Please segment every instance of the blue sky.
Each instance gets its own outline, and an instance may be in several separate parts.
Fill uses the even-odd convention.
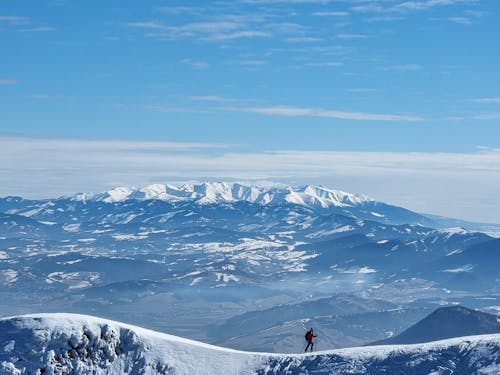
[[[0,195],[44,196],[103,190],[115,184],[142,185],[146,183],[209,179],[319,183],[367,195],[418,210],[472,219],[500,222],[500,200],[495,191],[500,184],[500,51],[498,47],[500,4],[497,0],[250,0],[230,1],[19,0],[0,2],[0,144],[4,143]],[[135,168],[110,177],[120,166],[119,150],[129,150]],[[86,150],[98,144],[100,159],[90,163]],[[66,152],[66,144],[74,144],[72,158]],[[28,182],[37,175],[38,189]],[[154,164],[151,153],[164,163]]]

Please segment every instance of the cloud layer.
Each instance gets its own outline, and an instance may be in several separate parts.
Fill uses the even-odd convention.
[[[190,143],[140,142],[28,138],[24,137],[2,136],[0,140],[0,170],[2,176],[8,176],[0,186],[0,196],[15,195],[30,197],[53,197],[81,192],[97,192],[121,185],[140,186],[155,183],[213,180],[270,181],[300,185],[308,183],[321,184],[353,192],[366,194],[380,200],[404,206],[414,210],[479,221],[500,222],[500,202],[497,189],[500,184],[500,150],[481,149],[476,153],[466,154],[436,153],[372,152],[353,152],[278,150],[266,152],[238,152],[225,145]]]
[[[237,111],[256,113],[264,115],[286,116],[295,117],[316,117],[333,118],[345,120],[359,120],[382,121],[390,121],[411,122],[422,121],[423,118],[416,116],[408,116],[396,114],[380,114],[360,112],[353,112],[334,110],[310,108],[285,106],[272,106],[268,107],[247,107],[233,108]]]

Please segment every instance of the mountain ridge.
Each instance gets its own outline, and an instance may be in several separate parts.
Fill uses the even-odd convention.
[[[180,185],[164,184],[153,184],[138,188],[120,186],[104,192],[93,194],[79,193],[73,196],[73,200],[93,200],[111,203],[123,201],[128,199],[137,200],[146,200],[155,199],[174,202],[185,201],[196,201],[201,204],[220,203],[243,201],[265,205],[270,204],[277,204],[285,202],[326,208],[333,205],[339,207],[348,206],[376,201],[364,195],[349,193],[341,190],[328,188],[322,185],[287,186],[276,185],[271,187],[266,187],[255,185],[247,185],[239,183],[217,182],[205,182],[198,184],[184,184]]]
[[[439,308],[425,318],[410,327],[396,336],[387,339],[376,341],[370,345],[412,344],[440,340],[456,337],[467,336],[473,334],[481,334],[500,333],[500,320],[497,316],[457,305],[444,307]]]
[[[0,353],[0,373],[7,375],[26,373],[65,373],[69,375],[85,373],[104,374],[202,374],[206,375],[233,374],[257,374],[261,375],[289,373],[314,374],[359,374],[387,372],[392,373],[468,373],[493,373],[500,371],[500,335],[489,335],[466,337],[417,345],[350,348],[306,354],[283,354],[248,352],[222,348],[105,319],[82,315],[66,314],[34,314],[0,319],[0,345],[3,349]],[[482,353],[478,361],[477,353]]]
[[[145,205],[159,203],[170,205],[172,209],[181,208],[190,205],[197,208],[201,207],[249,205],[255,205],[257,209],[276,207],[299,207],[323,214],[338,214],[358,219],[369,220],[392,224],[412,224],[435,227],[436,223],[425,216],[402,207],[380,202],[361,194],[354,194],[321,186],[307,185],[299,187],[285,186],[278,186],[268,187],[221,182],[213,183],[206,182],[201,184],[183,185],[154,184],[138,189],[127,187],[119,187],[100,193],[93,194],[79,193],[69,197],[63,197],[39,200],[29,200],[18,197],[12,197],[0,198],[0,212],[20,214],[26,216],[51,214],[56,210],[60,211],[66,208],[75,209],[93,205],[102,204],[109,207],[104,208],[135,205],[146,210]]]
[[[247,203],[262,206],[294,205],[311,209],[320,213],[329,212],[387,223],[408,224],[416,224],[436,228],[444,228],[460,227],[473,231],[488,233],[496,237],[500,236],[500,224],[486,223],[477,223],[430,214],[414,212],[406,208],[376,200],[363,194],[356,194],[320,185],[300,185],[296,186],[280,184],[257,185],[234,182],[205,182],[194,184],[181,184],[177,185],[157,183],[139,187],[119,186],[106,191],[95,193],[78,193],[71,196],[63,196],[55,198],[29,199],[22,197],[12,196],[0,198],[0,212],[19,213],[18,206],[37,206],[40,210],[42,201],[46,209],[55,202],[65,201],[86,204],[90,202],[109,204],[123,204],[129,201],[142,202],[159,201],[176,205],[190,203],[198,205],[216,205]],[[35,211],[20,213],[28,217]]]

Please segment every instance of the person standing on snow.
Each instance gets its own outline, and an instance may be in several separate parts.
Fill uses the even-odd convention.
[[[304,351],[306,353],[309,347],[311,348],[310,350],[312,353],[313,349],[313,338],[317,336],[315,334],[314,336],[313,328],[312,328],[305,334],[305,338],[307,342],[307,345]]]

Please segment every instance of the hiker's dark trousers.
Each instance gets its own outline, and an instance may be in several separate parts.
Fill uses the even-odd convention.
[[[308,341],[308,343],[305,349],[306,352],[310,346],[312,352],[313,350],[313,341],[311,340],[312,341]]]

